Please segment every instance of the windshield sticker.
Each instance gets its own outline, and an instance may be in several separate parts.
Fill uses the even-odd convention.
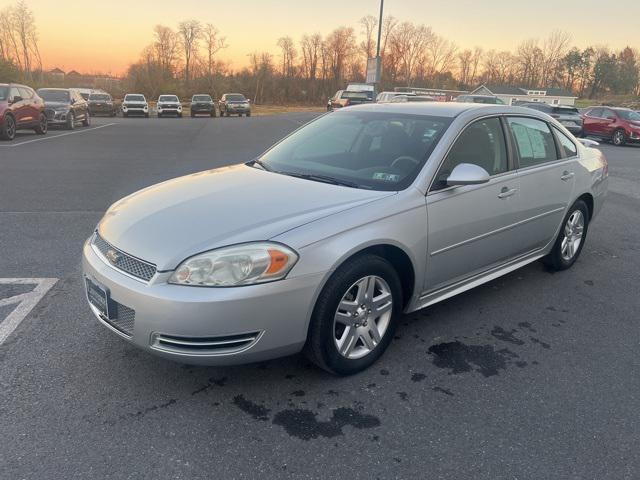
[[[396,174],[380,173],[374,173],[373,175],[373,179],[376,180],[395,182],[401,181],[400,180],[400,175]]]

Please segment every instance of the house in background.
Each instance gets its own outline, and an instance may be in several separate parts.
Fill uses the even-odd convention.
[[[501,99],[507,105],[513,105],[519,102],[539,102],[554,105],[564,105],[573,106],[577,97],[571,92],[561,88],[528,88],[505,86],[494,86],[482,85],[469,93],[472,95],[492,95]]]
[[[52,79],[52,80],[63,81],[65,77],[65,72],[59,68],[55,68],[47,72],[46,75]]]

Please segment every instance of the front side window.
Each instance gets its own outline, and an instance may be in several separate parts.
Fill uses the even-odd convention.
[[[343,111],[323,116],[297,131],[265,153],[260,159],[266,167],[276,172],[293,175],[320,176],[363,188],[387,191],[395,191],[407,188],[416,177],[443,133],[451,122],[451,118],[422,115],[393,114],[377,112],[352,112]]]
[[[20,96],[20,94],[19,90],[15,87],[11,87],[10,92],[10,98],[13,99]]]
[[[525,168],[556,160],[558,159],[554,139],[548,125],[544,122],[536,119],[521,117],[509,117],[508,124],[514,139],[519,158],[520,168]]]
[[[477,121],[466,128],[458,138],[438,171],[432,190],[438,190],[447,187],[446,181],[455,167],[463,163],[473,164],[481,167],[491,175],[495,175],[506,172],[508,168],[508,164],[504,134],[499,118],[489,118]]]
[[[618,115],[623,119],[628,121],[632,121],[639,122],[640,120],[640,113],[630,110],[618,110]]]
[[[20,96],[24,99],[31,99],[33,96],[33,91],[28,88],[23,87],[19,87]]]
[[[562,157],[567,158],[573,157],[577,155],[577,148],[573,141],[567,136],[559,130],[554,128],[560,144]]]

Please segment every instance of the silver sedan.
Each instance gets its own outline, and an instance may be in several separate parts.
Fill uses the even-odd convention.
[[[110,207],[84,246],[83,265],[89,307],[100,322],[128,342],[163,357],[194,364],[220,365],[259,361],[304,351],[316,364],[335,374],[353,374],[375,363],[390,343],[400,315],[421,309],[540,259],[555,271],[572,267],[584,246],[590,223],[601,209],[607,190],[608,166],[602,152],[579,143],[560,123],[543,113],[524,108],[457,103],[367,104],[326,114],[294,132],[253,161],[241,165],[205,171],[155,185],[124,198]]]

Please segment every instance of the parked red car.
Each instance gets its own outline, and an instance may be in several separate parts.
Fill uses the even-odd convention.
[[[39,134],[45,134],[47,131],[47,120],[44,110],[44,103],[34,90],[27,86],[16,84],[0,84],[0,139],[11,140],[15,137],[17,129],[32,129]]]
[[[623,145],[627,143],[640,143],[640,113],[634,111],[626,108],[602,107],[593,107],[583,112],[583,132],[585,136],[593,136],[601,139],[610,141],[615,145]]]

